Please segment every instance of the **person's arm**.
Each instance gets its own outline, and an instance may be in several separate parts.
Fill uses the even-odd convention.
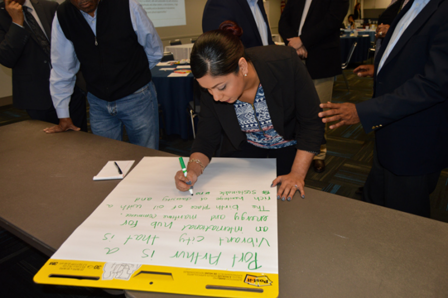
[[[381,23],[377,28],[376,31],[375,37],[378,38],[384,38],[386,35],[390,27],[390,25]]]
[[[324,15],[322,15],[319,22],[313,25],[313,30],[303,31],[300,37],[304,45],[308,50],[316,44],[322,43],[322,40],[326,39],[330,36],[334,34],[335,30],[338,31],[340,25],[347,13],[349,2],[348,0],[332,0],[328,6]]]
[[[296,10],[295,6],[297,5],[297,1],[292,0],[287,2],[285,7],[282,13],[279,21],[278,28],[279,33],[287,46],[291,42],[287,40],[298,36],[298,27],[300,23],[296,14]]]
[[[221,23],[227,20],[236,22],[235,17],[234,19],[234,14],[228,4],[228,1],[218,0],[209,0],[206,4],[203,13],[202,24],[202,28],[203,32],[205,32],[218,29]],[[247,0],[242,0],[245,1]]]
[[[297,150],[293,165],[289,174],[277,177],[272,184],[273,187],[280,184],[277,192],[277,199],[286,200],[290,201],[294,195],[296,191],[299,191],[302,198],[305,199],[305,193],[304,189],[305,183],[305,178],[312,161],[315,154],[313,153],[301,150]]]
[[[139,44],[143,47],[147,56],[149,64],[150,70],[158,63],[159,63],[163,56],[163,45],[161,40],[152,22],[148,17],[146,12],[140,4],[134,0],[129,0],[131,16],[132,25],[134,30],[137,35]]]
[[[353,73],[357,74],[357,76],[362,77],[373,77],[374,75],[374,65],[370,64],[366,65],[361,65],[357,67],[353,70]]]
[[[291,93],[293,94],[295,103],[295,117],[297,122],[295,129],[297,153],[289,174],[277,177],[273,182],[273,186],[281,184],[278,190],[277,195],[281,198],[291,199],[297,189],[304,198],[305,193],[304,189],[305,181],[305,177],[315,154],[320,151],[320,146],[324,136],[324,126],[321,120],[318,116],[318,112],[322,110],[319,107],[319,99],[313,83],[303,63],[296,56],[291,60],[291,64],[294,70],[294,75],[293,82],[300,82],[290,87],[294,89]]]
[[[187,166],[187,177],[184,176],[182,171],[178,171],[175,176],[175,183],[177,188],[182,191],[188,191],[189,187],[194,185],[197,181],[198,178],[209,163],[221,139],[221,133],[222,129],[221,124],[213,108],[214,101],[209,93],[205,91],[201,91],[201,111],[200,111],[196,137],[193,143],[191,150],[190,160],[196,160],[196,162],[189,162]]]
[[[52,69],[50,73],[50,91],[55,109],[60,122],[58,125],[43,129],[47,133],[63,132],[69,130],[79,131],[80,129],[73,124],[69,114],[69,105],[71,96],[73,92],[76,80],[76,73],[78,72],[80,65],[79,60],[77,59],[73,45],[65,36],[61,28],[56,14],[53,21],[52,29],[51,54]]]
[[[12,21],[10,25],[8,30],[0,25],[0,63],[6,67],[13,68],[20,57],[22,53],[24,48],[27,43],[30,36],[23,26],[24,18],[22,9],[22,5],[14,1],[10,0],[5,0],[5,9],[11,17]]]
[[[176,188],[182,191],[188,191],[190,187],[194,185],[197,182],[198,178],[203,172],[211,160],[203,153],[195,152],[190,155],[189,161],[187,165],[187,176],[185,177],[182,170],[178,171],[175,176],[175,180]]]
[[[415,75],[404,83],[391,92],[383,95],[355,105],[350,103],[335,104],[331,103],[320,105],[324,108],[330,109],[319,114],[324,123],[339,121],[330,126],[331,129],[361,122],[366,133],[371,132],[379,123],[383,126],[393,123],[406,117],[425,110],[448,100],[448,63],[445,61],[448,56],[448,42],[446,38],[448,31],[448,21],[445,21],[439,28],[432,41],[422,73]],[[409,63],[413,63],[412,56]]]

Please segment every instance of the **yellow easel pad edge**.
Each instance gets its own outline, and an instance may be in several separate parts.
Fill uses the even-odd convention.
[[[48,284],[119,289],[193,295],[223,297],[278,297],[279,289],[279,281],[278,274],[271,273],[249,272],[218,270],[196,269],[134,264],[63,260],[49,259],[34,277],[34,282],[41,284]]]

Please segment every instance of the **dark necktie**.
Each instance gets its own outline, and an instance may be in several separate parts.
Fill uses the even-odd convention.
[[[31,29],[32,37],[41,47],[45,53],[49,56],[50,56],[50,44],[47,38],[38,23],[29,10],[30,8],[24,6],[23,8],[23,12],[26,18],[26,21],[30,29]]]

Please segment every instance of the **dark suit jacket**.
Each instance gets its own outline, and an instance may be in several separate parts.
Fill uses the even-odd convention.
[[[255,47],[245,51],[253,63],[265,93],[267,104],[274,128],[286,140],[297,139],[297,149],[318,153],[324,132],[324,126],[318,115],[320,102],[312,81],[303,64],[293,49],[289,47],[273,46]],[[201,99],[201,109],[199,117],[198,132],[192,147],[192,152],[200,152],[211,158],[221,138],[222,130],[225,136],[222,147],[222,155],[237,150],[242,142],[246,141],[246,135],[241,130],[233,104],[215,102],[210,94],[203,89]]]
[[[312,78],[315,79],[326,78],[341,74],[340,41],[340,25],[343,21],[348,9],[348,0],[321,0],[317,1],[312,1],[304,24],[302,30],[301,39],[308,52],[308,57],[306,61],[306,66]],[[297,37],[303,11],[305,0],[289,0],[286,5],[279,22],[279,32],[286,44],[288,44],[287,38]]]
[[[374,78],[374,98],[356,105],[361,122],[366,132],[375,130],[378,159],[382,166],[397,175],[422,175],[436,172],[448,166],[448,17],[448,0],[431,0],[413,21],[405,31],[390,53],[380,71]],[[397,24],[412,5],[410,1],[395,19],[387,33],[382,46],[375,60],[375,70],[378,65]]]
[[[241,36],[241,40],[245,48],[248,48],[258,46],[263,46],[259,31],[247,0],[208,0],[204,9],[202,23],[203,32],[205,32],[218,29],[220,24],[224,21],[228,20],[233,21],[239,25],[243,30],[243,35]],[[272,37],[267,17],[262,0],[258,0],[258,5],[260,9],[267,26],[268,42],[270,44],[274,44]]]
[[[0,63],[7,67],[12,68],[13,82],[13,100],[14,106],[20,109],[24,109],[45,110],[51,108],[53,105],[49,89],[49,80],[51,65],[49,56],[45,54],[41,47],[34,41],[29,32],[26,23],[24,28],[12,23],[11,19],[5,8],[5,3],[0,3]],[[33,6],[45,30],[47,37],[51,39],[51,26],[54,15],[59,3],[42,0],[31,0]]]

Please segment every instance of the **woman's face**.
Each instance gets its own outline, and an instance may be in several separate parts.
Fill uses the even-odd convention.
[[[241,70],[236,73],[232,73],[227,75],[214,77],[208,74],[197,80],[201,87],[208,90],[208,91],[213,97],[215,101],[223,102],[232,104],[238,99],[240,98],[245,88],[245,83],[244,76]]]
[[[351,15],[348,20],[349,22],[353,23],[354,21],[353,17]]]

